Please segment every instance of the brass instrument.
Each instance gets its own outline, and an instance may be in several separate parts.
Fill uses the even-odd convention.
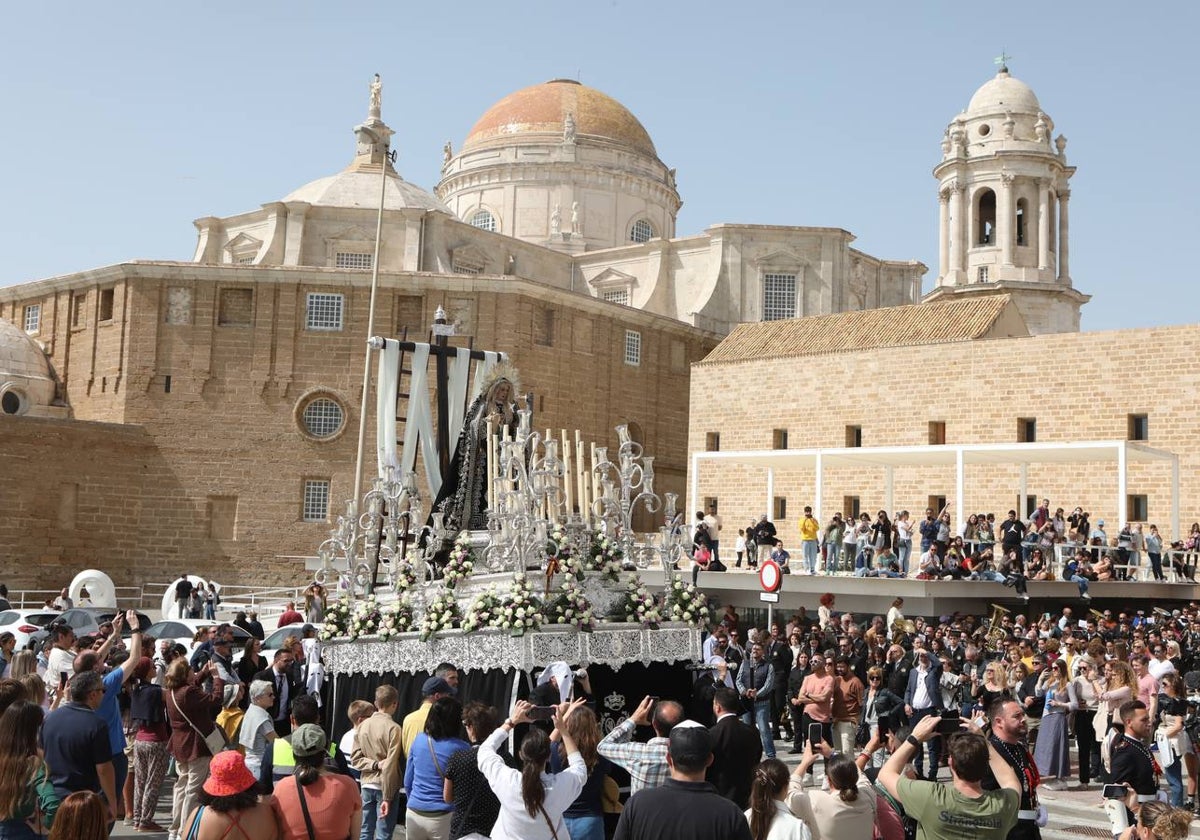
[[[1010,614],[1010,610],[1000,605],[992,603],[991,608],[991,613],[988,619],[988,628],[984,638],[986,647],[989,652],[996,653],[1001,652],[1003,640],[1007,635],[1002,626],[1004,616]]]
[[[1090,607],[1089,612],[1093,619],[1099,623],[1104,621],[1104,614],[1100,611]]]
[[[916,630],[914,621],[908,619],[896,618],[893,622],[891,629],[893,639],[902,634],[911,635],[915,634]]]
[[[1161,607],[1155,606],[1153,609],[1154,614],[1166,618],[1170,618],[1174,615],[1171,612]]]

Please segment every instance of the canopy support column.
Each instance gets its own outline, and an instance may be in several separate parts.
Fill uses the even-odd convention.
[[[814,518],[819,522],[823,521],[821,512],[822,508],[821,502],[823,491],[823,455],[819,450],[815,456],[815,496],[813,503]]]
[[[1124,528],[1127,521],[1127,454],[1125,445],[1122,443],[1117,446],[1118,476],[1117,523],[1118,529]]]
[[[1016,507],[1018,514],[1018,518],[1024,520],[1029,512],[1025,508],[1027,496],[1028,470],[1028,464],[1024,462],[1020,463],[1019,486],[1019,498]]]
[[[767,471],[766,504],[764,508],[770,520],[774,521],[775,514],[774,505],[774,469],[768,466]]]
[[[683,522],[686,528],[691,521],[692,512],[699,509],[699,474],[700,464],[699,453],[693,453],[692,457],[691,472],[691,481],[689,491],[689,503],[684,512],[684,517]]]
[[[885,503],[884,507],[890,516],[896,516],[896,511],[894,501],[894,467],[890,466],[885,466]]]
[[[1180,472],[1179,459],[1176,454],[1171,460],[1171,528],[1172,540],[1182,539],[1183,535],[1180,530],[1180,503],[1179,499],[1180,489]]]
[[[951,519],[958,521],[958,533],[962,533],[962,530],[965,525],[965,518],[967,514],[964,496],[964,464],[963,451],[961,447],[957,447],[955,451],[956,457],[956,490],[955,501],[957,508],[957,516]]]

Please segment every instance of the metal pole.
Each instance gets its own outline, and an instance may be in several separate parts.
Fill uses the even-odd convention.
[[[379,289],[379,243],[383,238],[383,209],[384,197],[388,188],[388,148],[370,128],[364,127],[364,131],[371,134],[380,150],[379,163],[379,214],[376,219],[376,248],[371,264],[371,308],[367,312],[367,348],[362,361],[362,402],[359,408],[359,451],[358,460],[354,465],[354,496],[350,497],[350,502],[353,506],[354,515],[358,515],[359,501],[362,497],[362,457],[366,448],[367,428],[367,397],[371,389],[371,338],[374,334],[374,310]]]

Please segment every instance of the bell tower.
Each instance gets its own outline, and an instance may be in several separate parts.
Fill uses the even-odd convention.
[[[939,268],[935,287],[924,299],[929,301],[964,295],[1009,294],[1020,310],[1032,334],[1079,331],[1080,307],[1091,298],[1073,288],[1069,267],[1069,182],[1076,170],[1067,164],[1065,136],[1051,140],[1054,124],[1030,87],[1009,74],[1006,55],[999,58],[997,75],[978,89],[965,110],[953,119],[945,131],[941,145],[942,159],[932,172],[938,181],[939,215]]]

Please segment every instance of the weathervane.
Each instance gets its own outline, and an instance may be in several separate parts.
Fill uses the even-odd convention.
[[[1008,72],[1007,61],[1013,57],[1002,50],[1002,53],[994,59],[994,63],[999,67],[999,71],[1007,73]]]

